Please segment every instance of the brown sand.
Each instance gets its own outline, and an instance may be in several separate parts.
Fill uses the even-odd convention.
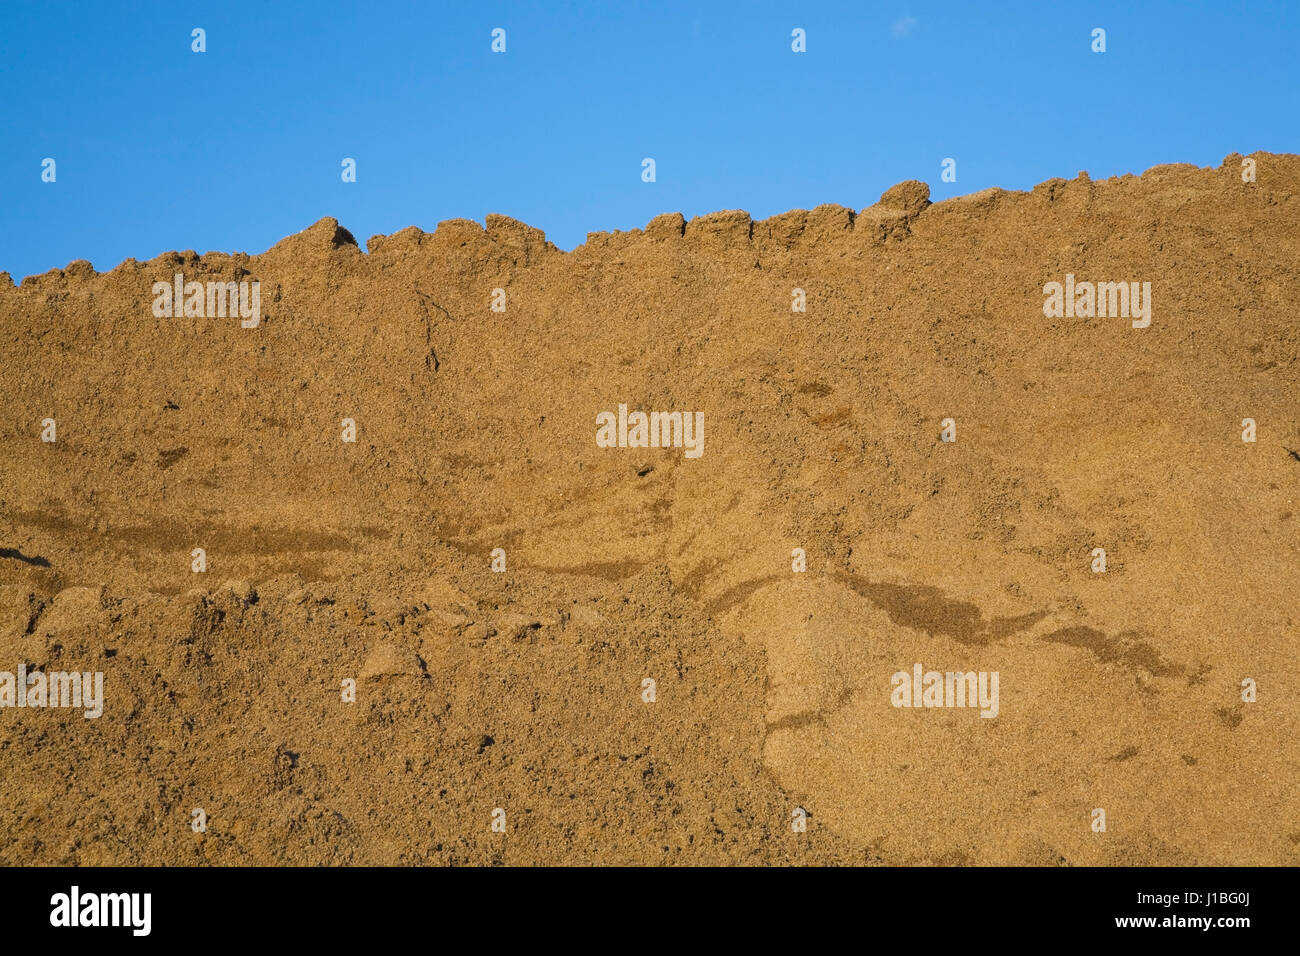
[[[1238,155],[1216,170],[1171,165],[1103,182],[1052,180],[1025,194],[993,190],[932,205],[922,183],[902,183],[860,214],[832,205],[753,223],[744,212],[658,217],[643,231],[597,235],[569,254],[501,215],[371,238],[365,252],[330,218],[256,256],[172,253],[98,274],[85,261],[0,289],[0,666],[105,672],[106,712],[0,708],[0,863],[759,863],[1292,864],[1300,862],[1300,601],[1300,195],[1300,156],[1258,154],[1258,182],[1242,183]],[[178,272],[193,280],[260,280],[263,320],[256,330],[229,318],[153,318],[151,285]],[[1069,273],[1084,281],[1151,281],[1154,320],[1143,330],[1123,318],[1044,318],[1042,286]],[[891,707],[891,674],[924,668],[1000,673],[1000,713]],[[704,413],[704,451],[596,447],[596,414],[616,407]],[[190,572],[192,548],[207,549],[207,574]],[[958,442],[938,440],[943,418],[957,420]],[[807,314],[791,313],[793,287],[807,291]],[[342,418],[357,420],[357,443],[340,441]],[[1107,572],[1091,572],[1092,548],[1106,548]],[[807,549],[807,573],[791,572],[794,547]],[[1258,442],[1241,441],[1242,419],[1257,420]],[[346,677],[358,679],[357,703],[340,700]],[[1258,681],[1258,701],[1242,702],[1242,679]],[[507,290],[506,313],[490,310],[493,288]],[[45,418],[57,419],[57,442],[39,440]],[[507,551],[506,573],[488,568],[496,547]],[[507,810],[506,834],[490,828],[495,807]]]

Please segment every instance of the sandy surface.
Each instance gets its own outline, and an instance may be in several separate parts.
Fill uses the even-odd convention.
[[[1235,154],[1216,170],[1172,165],[1108,181],[1054,180],[1023,194],[995,190],[931,205],[925,185],[905,182],[860,214],[832,205],[753,223],[745,212],[659,217],[643,231],[597,235],[569,254],[505,216],[372,237],[364,250],[330,218],[256,256],[178,252],[96,273],[86,261],[0,288],[0,671],[103,671],[105,713],[0,707],[0,863],[757,863],[1292,864],[1300,862],[1300,501],[1300,156],[1257,154],[1257,182],[1243,184]],[[154,318],[152,284],[180,272],[189,280],[260,281],[262,322],[253,330],[228,317]],[[596,415],[619,406],[703,415],[703,450],[597,447]],[[1151,282],[1152,324],[1137,330],[1126,317],[1045,317],[1043,286],[1077,280]],[[893,707],[891,674],[925,670],[999,673],[999,710]],[[192,548],[206,549],[207,572],[191,571]],[[341,441],[341,419],[356,420],[357,442]],[[956,420],[957,442],[940,441],[943,419]],[[1242,442],[1242,419],[1257,422],[1257,442]],[[807,312],[791,312],[793,288],[805,290]]]

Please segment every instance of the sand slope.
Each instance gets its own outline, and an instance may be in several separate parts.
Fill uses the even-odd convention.
[[[0,708],[0,863],[479,863],[590,862],[1179,864],[1300,862],[1297,644],[1300,640],[1300,157],[1257,153],[1258,181],[1244,185],[1236,154],[1216,170],[1174,165],[1108,181],[1052,180],[1025,194],[995,190],[931,205],[924,184],[902,183],[861,213],[830,205],[755,222],[742,212],[660,217],[633,233],[597,234],[569,254],[502,215],[357,241],[329,218],[257,255],[172,253],[98,274],[83,261],[0,291],[0,666],[105,672],[105,714]],[[151,286],[181,271],[187,280],[260,281],[260,327],[229,318],[154,318]],[[891,674],[924,668],[1000,673],[1000,713],[891,706]],[[596,415],[618,407],[703,413],[705,450],[597,447]],[[1044,285],[1076,279],[1152,283],[1152,319],[1044,317]],[[207,549],[207,574],[191,573],[192,548]],[[357,703],[340,700],[341,679],[357,679]],[[942,419],[956,419],[958,441],[939,441]],[[358,441],[340,441],[341,419],[357,421]],[[806,549],[807,572],[791,571],[791,549]],[[491,549],[506,550],[507,571],[490,571]],[[43,419],[57,420],[57,442],[40,441]],[[794,808],[808,811],[807,833],[791,831]],[[1091,572],[1094,547],[1107,550],[1106,573]],[[491,832],[495,807],[507,810],[507,833]],[[1241,701],[1242,679],[1258,682],[1258,701]],[[190,830],[195,807],[208,813],[207,833]],[[1241,441],[1243,418],[1257,421],[1257,442]],[[791,312],[793,288],[806,291],[807,312]],[[1106,809],[1107,832],[1092,832],[1092,810]]]

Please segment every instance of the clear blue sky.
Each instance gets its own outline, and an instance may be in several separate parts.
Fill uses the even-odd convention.
[[[1300,107],[1300,2],[926,3],[903,0],[836,2],[386,2],[227,3],[16,3],[0,6],[0,222],[0,269],[20,278],[86,257],[100,270],[174,249],[258,252],[329,214],[358,237],[500,212],[533,224],[565,250],[584,241],[588,231],[641,227],[659,212],[745,208],[757,218],[830,201],[862,209],[898,180],[923,179],[936,199],[995,186],[1020,189],[1085,168],[1095,179],[1177,161],[1216,166],[1228,152],[1296,152]],[[490,52],[492,28],[507,30],[507,53]],[[357,183],[340,181],[342,158],[357,159]],[[939,181],[944,157],[957,159],[957,183]],[[190,52],[193,27],[206,29],[207,53]],[[1093,27],[1106,29],[1107,53],[1090,51]],[[791,30],[807,30],[807,53],[791,52]],[[641,182],[641,160],[657,162],[657,183]],[[45,157],[56,159],[57,182],[40,181]]]

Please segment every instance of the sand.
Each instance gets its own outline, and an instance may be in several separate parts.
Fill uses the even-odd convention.
[[[84,260],[15,285],[0,275],[0,670],[103,672],[103,716],[66,708],[0,708],[0,864],[1294,864],[1300,861],[1300,675],[1300,361],[1300,156],[1256,153],[1257,181],[1243,183],[1237,154],[1215,170],[1177,164],[1095,183],[1086,176],[930,203],[923,183],[902,183],[861,213],[830,205],[753,222],[745,212],[659,216],[643,230],[596,234],[567,254],[526,225],[500,215],[357,240],[329,218],[257,255],[177,252],[98,273]],[[894,706],[892,676],[922,669],[999,675],[997,716],[972,708]],[[1149,327],[1122,316],[1045,316],[1045,284],[1074,281],[1151,283]],[[257,327],[228,316],[155,317],[153,284],[259,281]],[[700,413],[703,448],[598,446],[597,415],[618,410]]]

